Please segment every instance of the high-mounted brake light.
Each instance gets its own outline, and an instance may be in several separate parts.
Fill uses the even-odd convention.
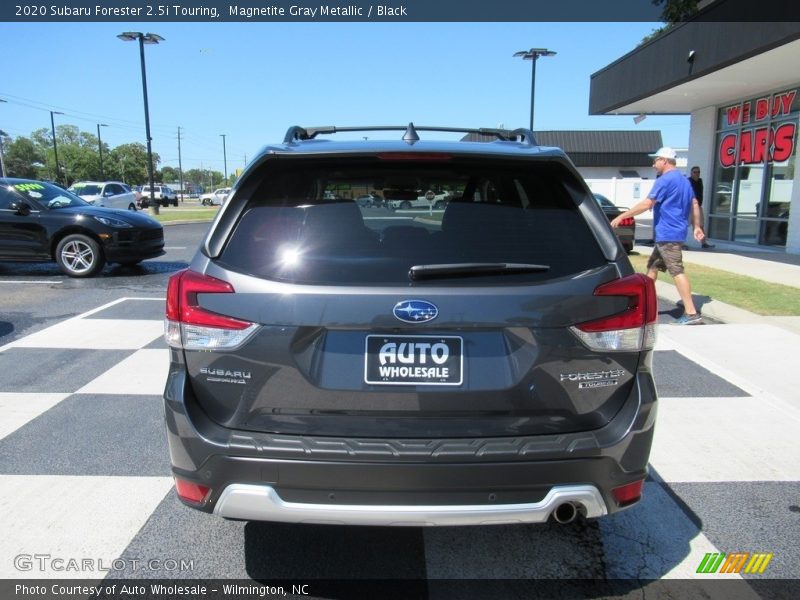
[[[233,286],[227,282],[186,269],[176,273],[169,279],[167,291],[165,334],[168,345],[179,348],[204,350],[219,349],[228,349],[238,346],[249,337],[259,326],[253,323],[210,311],[200,306],[198,299],[198,294],[227,294],[235,292]]]
[[[653,348],[655,341],[655,325],[658,315],[658,309],[654,281],[642,274],[638,273],[599,286],[594,292],[594,296],[622,296],[628,299],[627,307],[622,311],[606,317],[582,323],[570,328],[577,337],[590,349],[601,351],[637,351]]]
[[[388,152],[386,153],[379,153],[377,156],[379,160],[392,161],[401,161],[405,160],[422,161],[444,161],[452,159],[452,155],[448,153],[396,152]]]

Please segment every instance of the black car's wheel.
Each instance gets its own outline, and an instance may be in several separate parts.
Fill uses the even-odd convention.
[[[92,238],[82,234],[73,234],[67,236],[60,241],[56,250],[56,260],[62,271],[71,277],[91,277],[101,270],[105,263],[104,255],[98,243]]]
[[[137,210],[135,203],[130,203],[128,207],[128,210],[134,212],[138,211]]]
[[[172,205],[175,207],[178,207],[179,203],[177,198],[172,201]]]

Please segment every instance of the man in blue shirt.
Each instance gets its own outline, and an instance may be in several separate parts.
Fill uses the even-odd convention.
[[[654,248],[647,264],[647,276],[656,281],[659,271],[667,271],[672,277],[685,309],[684,315],[678,320],[676,324],[687,325],[703,324],[702,318],[696,309],[692,299],[690,282],[684,271],[682,260],[682,249],[686,228],[689,223],[693,224],[695,238],[699,243],[705,240],[699,203],[689,182],[676,168],[676,151],[668,147],[663,147],[654,154],[654,166],[659,176],[646,198],[612,220],[610,225],[615,228],[623,219],[640,214],[648,210],[653,210],[654,235]]]

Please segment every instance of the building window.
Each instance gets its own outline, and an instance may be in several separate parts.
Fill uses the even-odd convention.
[[[797,135],[800,91],[796,88],[765,95],[721,108],[718,114],[718,130],[716,138],[716,156],[709,215],[709,232],[712,237],[766,245],[785,246],[797,151]]]

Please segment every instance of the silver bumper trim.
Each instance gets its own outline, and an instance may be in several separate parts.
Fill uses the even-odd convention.
[[[593,485],[554,486],[540,502],[532,503],[495,505],[438,505],[410,506],[309,504],[283,501],[273,487],[267,485],[231,484],[222,492],[213,513],[223,517],[236,519],[300,523],[387,526],[438,526],[537,523],[545,522],[559,505],[572,502],[583,515],[589,518],[604,516],[608,511],[601,494]]]

